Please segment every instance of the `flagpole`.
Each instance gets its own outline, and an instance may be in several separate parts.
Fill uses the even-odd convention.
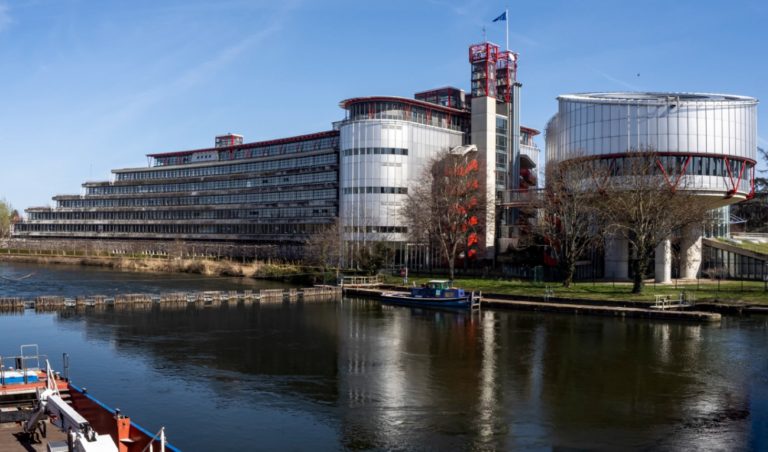
[[[508,9],[509,8],[505,9],[505,22],[506,33],[505,35],[506,41],[505,43],[507,52],[509,49],[508,35],[509,31],[508,28],[509,20],[509,16]]]

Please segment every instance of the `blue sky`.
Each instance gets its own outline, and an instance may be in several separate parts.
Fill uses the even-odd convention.
[[[211,146],[215,134],[234,132],[254,141],[326,130],[344,114],[337,103],[344,98],[377,94],[411,96],[414,92],[448,84],[469,90],[468,44],[482,41],[482,27],[486,25],[488,40],[504,43],[504,24],[490,22],[506,8],[503,1],[394,0],[382,1],[238,0],[198,1],[0,0],[0,194],[18,208],[50,204],[52,194],[79,193],[82,181],[110,179],[110,169],[147,165],[145,154]],[[510,47],[521,54],[519,78],[523,85],[522,124],[541,129],[555,111],[557,94],[586,91],[637,90],[720,92],[749,95],[768,102],[768,30],[768,1],[547,1],[532,2],[510,2]],[[759,144],[768,148],[768,123],[763,103],[759,109]]]

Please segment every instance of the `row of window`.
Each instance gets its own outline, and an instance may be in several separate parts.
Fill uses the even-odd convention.
[[[343,194],[407,194],[408,190],[407,187],[394,187],[372,186],[368,186],[366,187],[345,187],[343,190]]]
[[[76,236],[80,233],[119,234],[157,234],[210,235],[214,236],[218,234],[237,235],[290,235],[284,239],[290,240],[296,238],[291,236],[298,234],[312,234],[323,230],[328,227],[326,223],[307,224],[251,224],[217,225],[184,224],[174,225],[162,224],[158,225],[148,224],[78,224],[74,225],[19,223],[15,229],[17,234],[32,233],[49,233],[53,235],[69,235]]]
[[[314,168],[337,164],[337,153],[319,155],[303,157],[295,157],[273,160],[233,164],[219,165],[161,170],[121,172],[116,174],[117,180],[142,180],[163,179],[196,177],[255,172],[255,173],[308,167]]]
[[[768,261],[727,251],[722,249],[706,246],[703,250],[702,277],[709,277],[715,279],[726,279],[731,278],[753,280],[764,280],[768,275]]]
[[[86,194],[91,195],[107,195],[122,194],[197,191],[250,188],[268,186],[304,185],[314,183],[335,182],[338,176],[336,171],[317,172],[300,174],[283,175],[245,179],[166,184],[153,184],[131,185],[124,186],[118,185],[87,187]]]
[[[171,206],[235,204],[282,202],[317,200],[337,200],[337,193],[336,189],[323,189],[319,190],[283,191],[263,193],[254,193],[219,195],[151,198],[91,199],[86,198],[76,199],[64,199],[58,200],[58,207],[63,208],[125,207]]]
[[[660,172],[660,167],[663,167],[668,176],[689,175],[731,177],[736,181],[741,173],[743,181],[749,179],[753,164],[742,160],[728,159],[728,165],[723,157],[682,156],[658,156],[656,162],[652,162],[654,172]],[[645,163],[632,157],[622,157],[620,158],[602,159],[596,164],[608,169],[612,176],[622,175],[630,171],[645,171],[645,169],[632,167]]]
[[[408,149],[398,148],[367,147],[363,148],[347,149],[343,151],[343,156],[362,155],[408,155]]]
[[[411,105],[403,102],[389,101],[372,101],[354,103],[348,107],[348,120],[382,119],[403,120],[438,127],[447,128],[452,130],[469,131],[469,120],[468,115],[459,113],[453,114],[425,107]]]
[[[335,136],[326,138],[299,142],[250,148],[219,150],[217,161],[253,158],[272,156],[321,150],[338,148],[339,137]],[[193,154],[188,155],[161,157],[155,157],[155,166],[163,166],[193,163]]]
[[[29,212],[29,221],[60,221],[64,220],[73,221],[137,221],[170,220],[174,221],[183,220],[219,220],[265,218],[307,218],[317,216],[323,216],[336,215],[336,208],[327,206],[303,207],[262,208],[256,209],[192,210],[146,210],[124,211],[101,211],[93,212],[89,211],[65,212],[55,210],[43,212]]]
[[[407,227],[397,226],[344,226],[343,231],[349,233],[407,233]]]

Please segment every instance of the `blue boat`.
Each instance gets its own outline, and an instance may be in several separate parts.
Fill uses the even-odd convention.
[[[479,307],[479,297],[475,296],[474,292],[466,292],[464,289],[451,287],[450,281],[446,280],[432,280],[420,287],[414,287],[410,288],[410,293],[396,292],[386,292],[381,295],[383,302],[392,304],[421,307],[438,308],[469,309],[475,307]]]

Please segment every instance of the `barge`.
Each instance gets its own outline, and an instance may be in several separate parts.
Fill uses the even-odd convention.
[[[167,442],[164,428],[153,434],[125,416],[96,399],[84,389],[75,385],[68,379],[68,356],[64,353],[64,375],[52,370],[46,356],[39,354],[37,345],[22,345],[20,355],[11,357],[0,357],[0,451],[94,452],[129,452],[164,451],[179,452],[179,449]]]
[[[381,294],[381,301],[385,303],[408,306],[432,308],[466,309],[479,308],[480,304],[480,297],[475,295],[474,292],[468,292],[460,288],[452,288],[449,280],[432,280],[420,287],[411,287],[409,293],[401,292],[385,292]]]

